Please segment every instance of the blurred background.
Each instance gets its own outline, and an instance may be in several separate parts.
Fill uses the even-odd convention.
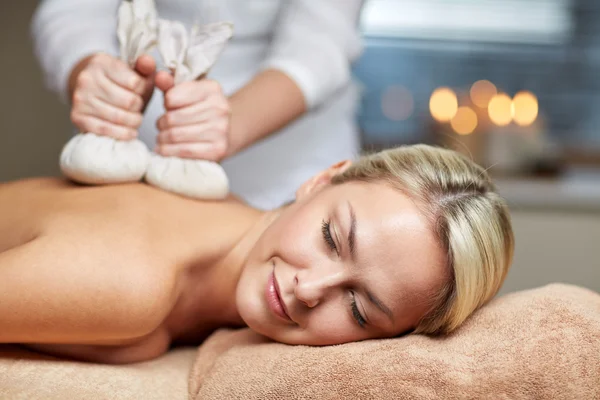
[[[503,292],[540,286],[552,282],[572,283],[600,291],[600,23],[600,2],[592,0],[366,0],[360,23],[365,42],[364,54],[354,67],[354,74],[362,89],[362,103],[358,115],[364,149],[370,151],[400,144],[424,142],[453,148],[464,153],[489,169],[511,207],[517,243],[515,260]],[[29,25],[37,0],[3,3],[0,14],[0,46],[3,56],[0,65],[0,181],[36,176],[59,175],[58,154],[73,132],[68,118],[69,108],[44,88],[40,71],[32,53]]]

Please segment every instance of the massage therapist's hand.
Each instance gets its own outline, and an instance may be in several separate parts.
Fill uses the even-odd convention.
[[[220,86],[216,81],[205,79],[180,83],[175,86],[172,75],[162,70],[156,76],[156,86],[165,92],[165,108],[166,112],[157,122],[158,133],[156,153],[165,156],[173,156],[214,161],[218,162],[231,153],[229,137],[230,129],[230,106],[228,98],[224,95]]]
[[[71,119],[75,126],[83,132],[90,132],[111,137],[122,140],[129,140],[137,137],[137,131],[142,122],[142,111],[150,99],[154,86],[155,61],[151,56],[143,55],[138,58],[134,69],[130,68],[125,62],[107,54],[99,53],[83,59],[73,70],[69,80],[69,92],[72,100]]]

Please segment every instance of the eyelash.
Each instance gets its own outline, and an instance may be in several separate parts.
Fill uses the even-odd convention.
[[[351,304],[352,313],[358,324],[363,328],[366,323],[366,321],[358,309],[354,292],[350,292],[352,293],[352,297]]]
[[[330,221],[323,220],[321,228],[323,236],[325,242],[332,251],[336,251],[338,254],[338,250],[335,242],[331,234],[330,227]],[[358,309],[355,297],[354,292],[352,292],[351,309],[353,316],[359,325],[363,328],[366,323],[366,321]]]
[[[327,221],[323,220],[321,228],[322,233],[325,241],[332,251],[334,251],[339,254],[336,244],[332,237],[330,227],[330,221]]]

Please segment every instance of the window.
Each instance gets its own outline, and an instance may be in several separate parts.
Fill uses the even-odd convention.
[[[534,132],[540,143],[534,144],[543,152],[550,148],[571,154],[581,152],[600,154],[600,60],[600,3],[584,0],[366,0],[361,19],[361,28],[365,37],[365,53],[355,66],[355,74],[363,89],[360,123],[366,145],[381,146],[403,143],[431,141],[436,132],[455,136],[462,141],[470,134],[491,137],[499,132]],[[471,91],[474,83],[483,80],[493,83],[497,94],[504,96],[495,104],[504,105],[508,122],[490,115],[489,100],[482,108],[474,104]],[[449,88],[456,97],[456,121],[435,119],[431,109],[432,95],[439,88]],[[535,109],[535,119],[525,127],[524,108]],[[472,131],[460,125],[465,118],[470,122],[473,112],[478,120]]]

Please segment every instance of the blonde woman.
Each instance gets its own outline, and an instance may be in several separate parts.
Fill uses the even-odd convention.
[[[512,260],[513,238],[508,211],[484,170],[456,153],[423,145],[392,149],[351,162],[341,162],[316,175],[297,190],[296,202],[279,209],[262,212],[233,198],[220,202],[191,201],[141,184],[101,187],[83,187],[52,179],[34,179],[3,184],[0,189],[0,343],[20,343],[51,354],[96,362],[125,363],[150,359],[163,353],[173,344],[198,344],[217,327],[248,327],[274,340],[290,344],[326,345],[393,336],[411,332],[433,334],[450,332],[498,292]]]

